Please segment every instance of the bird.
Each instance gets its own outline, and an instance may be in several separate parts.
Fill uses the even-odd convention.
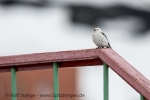
[[[96,48],[111,48],[110,44],[107,37],[99,27],[95,28],[94,29],[94,33],[92,35],[92,39],[96,46],[99,46]]]

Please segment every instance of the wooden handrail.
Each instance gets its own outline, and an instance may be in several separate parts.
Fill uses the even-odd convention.
[[[110,48],[106,49],[90,49],[80,50],[66,51],[56,52],[42,53],[32,54],[20,55],[10,56],[0,57],[0,72],[3,72],[10,71],[11,67],[17,68],[15,69],[19,71],[26,70],[35,70],[39,69],[52,68],[52,66],[53,62],[57,62],[59,64],[59,68],[66,67],[86,66],[98,65],[102,65],[104,61],[114,72],[115,72],[132,87],[138,92],[143,95],[146,99],[150,100],[150,81],[145,77],[131,65],[118,54],[112,49]]]

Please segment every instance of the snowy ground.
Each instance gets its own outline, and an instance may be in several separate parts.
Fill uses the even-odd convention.
[[[1,56],[32,53],[47,52],[58,51],[73,50],[94,48],[96,47],[93,43],[91,37],[94,27],[92,28],[88,26],[78,25],[74,25],[69,21],[69,17],[71,13],[68,9],[56,7],[46,8],[41,10],[28,7],[22,7],[16,6],[18,7],[8,8],[0,7],[0,24],[1,28],[0,37],[0,48],[1,46],[0,55]],[[103,27],[101,27],[104,32],[107,36],[113,49],[121,55],[125,59],[130,63],[138,70],[149,79],[150,79],[149,67],[150,63],[149,64],[150,55],[149,50],[150,52],[150,31],[146,36],[140,37],[136,37],[129,31],[137,22],[131,18],[130,20],[124,19],[120,19],[105,21]],[[78,99],[84,100],[99,99],[99,100],[103,98],[103,94],[102,67],[100,66],[92,66],[90,67],[86,67],[78,68],[79,70],[78,74],[79,78],[78,83],[79,85],[77,90],[85,95],[84,99],[83,97]],[[110,100],[120,99],[123,100],[133,100],[140,99],[138,93],[134,90],[127,84],[117,75],[110,69],[110,74],[109,72],[110,78]]]

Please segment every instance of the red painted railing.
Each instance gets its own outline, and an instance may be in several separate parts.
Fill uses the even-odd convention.
[[[66,67],[86,66],[98,65],[102,65],[104,61],[112,70],[113,70],[133,88],[147,99],[150,100],[150,81],[145,77],[131,65],[118,54],[112,49],[110,48],[106,49],[90,49],[82,50],[66,51],[58,52],[40,53],[34,54],[20,55],[10,56],[0,57],[0,72],[10,72],[12,67],[16,69],[17,71],[30,70],[34,70],[43,69],[52,68],[53,64],[53,62],[57,62],[58,65],[59,63],[59,68]]]

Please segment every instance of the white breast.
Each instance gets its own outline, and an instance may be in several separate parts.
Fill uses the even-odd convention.
[[[93,42],[98,46],[108,46],[108,41],[106,37],[101,33],[97,32],[94,32],[92,35]]]

